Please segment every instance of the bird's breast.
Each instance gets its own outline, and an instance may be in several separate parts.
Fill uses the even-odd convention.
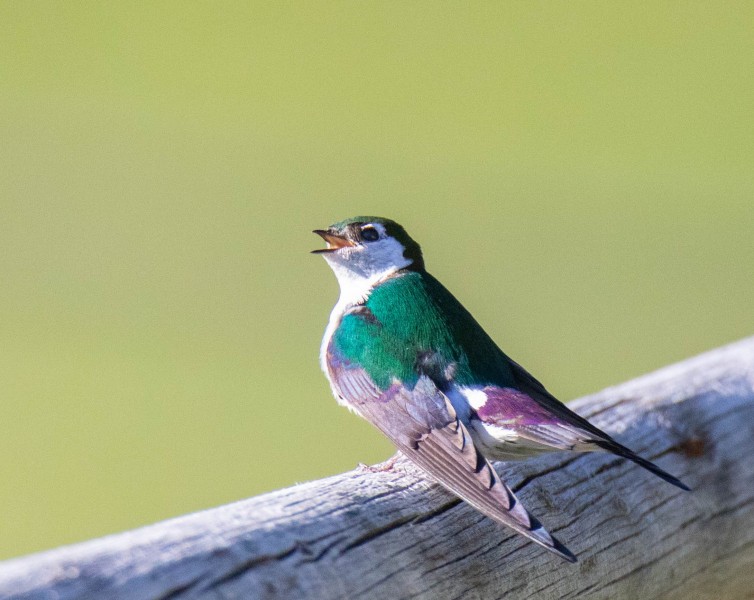
[[[346,307],[343,303],[339,301],[332,310],[324,333],[320,348],[320,366],[328,379],[332,384],[332,379],[328,364],[328,349],[333,336],[339,325],[345,312]]]

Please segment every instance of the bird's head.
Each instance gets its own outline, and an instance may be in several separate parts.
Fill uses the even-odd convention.
[[[313,230],[327,242],[327,248],[312,251],[323,256],[333,270],[339,282],[342,295],[365,295],[379,281],[402,269],[423,270],[424,264],[420,246],[409,236],[401,225],[391,220],[378,217],[354,217],[334,224],[324,230]]]

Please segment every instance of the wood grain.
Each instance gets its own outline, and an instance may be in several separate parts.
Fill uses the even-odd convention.
[[[437,599],[550,598],[652,598],[683,599],[754,598],[754,338],[749,338],[577,401],[570,405],[628,446],[681,478],[694,489],[687,494],[627,461],[605,454],[553,455],[519,463],[497,464],[498,471],[535,515],[580,557],[572,566],[486,518],[419,475],[410,464],[399,460],[392,471],[376,473],[361,469],[120,534],[0,563],[0,598],[63,600],[93,598],[133,600],[207,598]]]

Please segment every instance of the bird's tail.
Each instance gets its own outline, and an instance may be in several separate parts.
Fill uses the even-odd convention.
[[[594,444],[604,449],[617,455],[628,459],[648,470],[669,483],[686,491],[691,491],[689,487],[677,478],[662,469],[653,463],[643,458],[624,446],[612,440],[594,440]]]

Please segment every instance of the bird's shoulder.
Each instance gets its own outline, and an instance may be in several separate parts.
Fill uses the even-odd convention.
[[[375,286],[364,303],[350,307],[345,311],[333,336],[333,346],[343,358],[356,362],[374,373],[387,374],[404,381],[414,378],[423,372],[431,376],[436,374],[451,375],[454,380],[471,384],[480,381],[504,383],[511,381],[511,373],[507,358],[463,305],[435,278],[425,271],[405,271]]]

